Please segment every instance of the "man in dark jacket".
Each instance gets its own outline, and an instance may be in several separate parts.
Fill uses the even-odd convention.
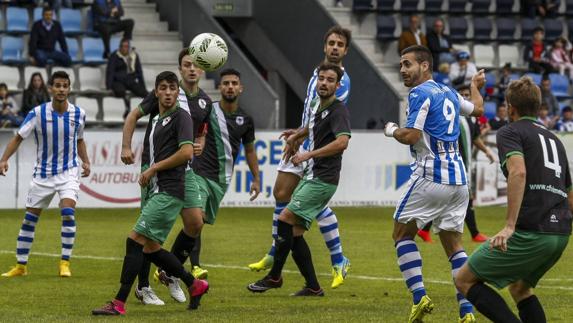
[[[432,53],[433,59],[433,63],[434,71],[438,71],[438,68],[441,63],[446,63],[450,64],[455,62],[456,60],[454,56],[455,51],[452,46],[449,36],[444,34],[444,23],[441,18],[437,18],[433,24],[433,30],[428,32],[427,38],[428,46]]]
[[[93,16],[94,30],[100,33],[104,43],[104,58],[108,58],[110,51],[110,38],[113,33],[123,32],[123,38],[130,39],[132,38],[132,33],[134,26],[134,21],[131,19],[121,19],[124,13],[120,0],[94,0],[92,7]]]
[[[141,64],[137,53],[132,49],[130,49],[130,40],[125,38],[121,40],[119,49],[111,54],[108,61],[106,76],[106,85],[107,89],[112,90],[116,97],[125,97],[126,93],[126,90],[130,90],[135,95],[143,98],[147,96]]]
[[[67,45],[61,24],[57,21],[53,20],[53,13],[52,9],[48,7],[44,7],[41,20],[36,21],[33,25],[31,32],[29,43],[29,49],[30,59],[33,64],[41,67],[45,66],[48,60],[52,60],[55,64],[65,66],[71,66],[71,59],[69,54]],[[55,50],[56,42],[59,42],[61,50]]]

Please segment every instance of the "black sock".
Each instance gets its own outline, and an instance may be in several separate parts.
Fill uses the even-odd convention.
[[[475,216],[475,212],[473,208],[473,200],[471,199],[470,198],[466,212],[465,221],[466,224],[470,232],[472,237],[474,237],[479,234],[479,230],[478,230],[476,221]]]
[[[493,322],[506,323],[520,323],[520,321],[509,308],[503,298],[491,288],[480,282],[472,286],[467,293],[466,297],[478,310],[481,313]]]
[[[281,278],[281,273],[289,253],[292,248],[293,242],[293,226],[285,222],[278,220],[277,233],[277,237],[275,241],[275,245],[276,249],[274,259],[273,266],[270,272],[269,271],[269,276],[275,279]]]
[[[176,256],[180,263],[184,264],[189,256],[195,244],[195,238],[188,236],[182,229],[178,235],[171,249],[171,253]]]
[[[293,238],[292,252],[292,256],[300,272],[306,280],[306,286],[314,290],[320,289],[320,286],[318,282],[312,260],[310,249],[303,236]]]
[[[430,231],[432,224],[432,222],[429,222],[429,223],[425,225],[422,229],[424,231]]]
[[[517,305],[519,311],[519,315],[523,323],[543,323],[547,322],[545,314],[542,306],[538,298],[534,295],[520,301]]]
[[[157,266],[163,269],[171,274],[175,277],[181,279],[188,287],[192,285],[194,279],[192,275],[186,271],[183,266],[173,254],[163,249],[157,251],[152,253],[144,253],[144,256],[150,261]]]
[[[138,274],[138,289],[141,289],[140,290],[144,287],[148,287],[150,286],[149,281],[149,276],[150,272],[151,264],[147,259],[143,258],[143,261],[140,270]]]
[[[126,242],[126,252],[123,263],[120,281],[121,285],[119,290],[115,298],[120,301],[125,302],[129,294],[137,276],[141,268],[143,261],[143,246],[139,244],[135,241],[127,237]]]
[[[191,250],[189,256],[192,268],[194,266],[200,266],[200,262],[199,257],[200,259],[201,243],[201,235],[200,235],[196,238],[195,239],[194,246]]]

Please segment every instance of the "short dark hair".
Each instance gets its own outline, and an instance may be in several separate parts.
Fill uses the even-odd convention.
[[[464,84],[457,86],[456,89],[459,93],[460,92],[464,90],[469,90],[471,93],[471,86],[467,84]]]
[[[519,116],[537,116],[537,114],[541,104],[541,89],[535,84],[531,78],[527,76],[523,76],[518,80],[511,81],[508,88],[506,91],[506,101],[512,106],[517,109]]]
[[[130,43],[132,41],[128,38],[123,37],[122,39],[121,37],[120,43],[120,47],[121,45],[122,44],[126,42]]]
[[[51,86],[53,86],[55,79],[59,78],[60,79],[64,79],[68,80],[68,84],[71,85],[71,80],[67,72],[61,70],[53,72],[48,83]]]
[[[400,55],[402,56],[408,53],[412,53],[412,51],[415,55],[416,62],[420,64],[423,62],[428,62],[429,64],[429,71],[433,71],[433,60],[431,51],[426,47],[424,46],[418,45],[414,45],[408,47],[403,50],[402,51]]]
[[[42,15],[46,12],[51,11],[49,12],[53,11],[52,7],[48,6],[44,6],[42,10]]]
[[[240,80],[241,76],[240,72],[232,68],[227,68],[220,72],[220,78],[222,78],[225,76],[230,75],[234,75],[238,77]]]
[[[533,35],[534,34],[538,32],[543,32],[543,33],[545,32],[544,27],[540,25],[541,26],[536,26],[532,31]]]
[[[7,90],[8,88],[6,83],[0,83],[0,89],[4,88],[5,89]]]
[[[182,60],[184,56],[190,55],[189,51],[189,47],[185,47],[187,48],[184,48],[179,52],[178,61],[180,68],[182,64]]]
[[[566,106],[564,107],[563,107],[561,111],[563,115],[566,112],[573,112],[573,110],[570,106]]]
[[[338,25],[331,27],[326,33],[324,37],[324,43],[326,44],[328,37],[333,34],[336,34],[345,38],[346,40],[346,44],[345,48],[348,48],[350,44],[351,40],[351,34],[352,34],[350,30],[342,27]]]
[[[165,81],[169,83],[174,83],[178,84],[178,78],[176,74],[170,71],[163,71],[157,75],[155,82],[155,89],[157,89],[159,85],[162,81]]]
[[[341,82],[340,81],[343,76],[344,72],[338,65],[328,62],[322,62],[317,68],[317,75],[322,71],[330,70],[334,71],[337,75],[337,82]]]

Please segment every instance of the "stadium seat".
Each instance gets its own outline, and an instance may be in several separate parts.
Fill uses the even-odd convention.
[[[488,44],[486,45],[474,45],[474,53],[477,53],[473,56],[476,66],[477,64],[478,69],[483,68],[489,68],[495,66],[495,55],[493,46]]]
[[[95,122],[99,121],[98,119],[101,115],[98,102],[96,98],[84,97],[81,96],[76,98],[75,105],[85,110],[86,114],[86,122]]]
[[[75,72],[73,68],[69,67],[61,67],[57,66],[59,67],[53,67],[51,71],[52,73],[56,71],[62,71],[66,72],[69,76],[70,77],[71,89],[73,90],[77,90],[78,88],[77,80]]]
[[[510,76],[510,81],[519,80],[521,76],[519,73],[512,73]]]
[[[376,19],[377,25],[377,39],[383,41],[389,40],[393,40],[397,38],[394,34],[396,29],[396,22],[393,16],[389,15],[384,15],[378,14]]]
[[[565,9],[565,14],[569,16],[573,16],[573,0],[566,0]]]
[[[88,92],[92,91],[99,92],[104,91],[105,89],[104,81],[105,77],[104,69],[99,67],[81,66],[78,70],[79,81],[80,87],[80,91],[84,92],[88,91]]]
[[[119,49],[120,44],[122,37],[120,36],[113,36],[115,37],[111,37],[110,42],[110,52],[114,52],[115,50]]]
[[[522,41],[529,41],[532,39],[533,29],[540,25],[539,22],[534,19],[528,18],[522,18],[521,21],[521,37]]]
[[[563,25],[561,21],[562,20],[554,19],[545,19],[543,25],[544,25],[545,33],[545,39],[547,42],[551,42],[563,35]]]
[[[64,32],[66,36],[72,36],[79,35],[83,33],[82,26],[82,15],[80,9],[75,9],[61,8],[60,11],[60,21]]]
[[[30,31],[28,26],[29,22],[29,17],[27,9],[23,8],[15,7],[8,7],[6,10],[6,32],[14,34],[24,34]]]
[[[385,13],[394,11],[394,7],[396,0],[377,0],[377,11],[380,12],[385,12]]]
[[[369,11],[373,9],[371,0],[353,0],[352,3],[352,10],[355,11]]]
[[[6,83],[9,89],[16,89],[20,87],[20,73],[18,67],[10,66],[0,65],[0,75],[2,75],[2,82]]]
[[[83,59],[85,64],[92,65],[104,64],[106,62],[103,58],[104,48],[102,39],[100,38],[84,37],[82,40],[83,53],[84,55]]]
[[[1,41],[2,55],[2,62],[5,64],[25,64],[27,60],[23,57],[24,45],[22,37],[3,36]]]
[[[446,1],[440,0],[425,0],[425,12],[430,13],[439,13],[443,12],[442,8],[442,4]]]
[[[450,0],[449,3],[449,7],[448,12],[453,14],[457,14],[466,13],[466,4],[469,2],[465,0]]]
[[[96,32],[93,27],[93,13],[91,9],[91,8],[87,10],[86,15],[86,20],[85,22],[86,26],[85,31],[85,35],[92,37],[99,37],[99,33]]]
[[[148,89],[154,89],[155,87],[155,79],[157,75],[157,72],[153,69],[148,68],[144,66],[143,65],[142,71],[143,69],[143,74],[145,83],[145,87]]]
[[[403,12],[414,12],[418,11],[418,6],[419,0],[401,0],[400,10]]]
[[[484,116],[487,117],[488,120],[495,118],[496,114],[497,105],[496,102],[492,101],[488,101],[484,102]]]
[[[473,37],[474,41],[484,42],[488,42],[492,40],[491,36],[493,28],[492,21],[488,18],[480,17],[476,17],[473,22],[474,28],[474,35]]]
[[[511,18],[496,18],[497,30],[497,40],[501,42],[512,42],[516,40],[515,37],[516,26],[515,19]]]
[[[534,83],[539,85],[541,84],[542,76],[541,74],[537,73],[536,73],[529,72],[525,74],[525,76],[529,76],[533,81]]]
[[[492,1],[493,0],[472,0],[471,3],[472,3],[471,12],[474,14],[486,14],[490,12],[490,8]]]
[[[109,97],[104,97],[102,106],[103,108],[103,120],[106,122],[123,122],[123,115],[125,111],[125,101],[123,98]]]
[[[33,22],[35,22],[42,19],[42,14],[43,8],[41,7],[37,7],[33,9]],[[54,18],[55,20],[55,17]]]
[[[496,8],[495,12],[497,15],[504,14],[512,14],[513,12],[514,0],[496,0]]]
[[[498,62],[500,63],[498,65],[501,69],[506,63],[510,63],[514,66],[520,66],[521,59],[518,47],[514,45],[499,45],[498,49],[499,51],[499,58]]]
[[[71,58],[73,64],[83,63],[80,56],[80,52],[78,40],[76,38],[66,37],[66,43],[68,48],[68,52]],[[59,42],[56,42],[56,48],[57,50],[61,50],[61,46],[60,46]]]
[[[45,84],[47,85],[48,81],[48,76],[47,69],[33,66],[26,66],[24,70],[24,74],[23,85],[25,89],[27,87],[29,82],[30,82],[31,75],[37,72],[41,74]]]
[[[486,73],[485,74],[485,84],[484,88],[487,95],[491,96],[494,94],[496,85],[497,83],[497,79],[494,73],[490,72]]]
[[[453,43],[454,42],[458,42],[467,40],[468,23],[465,17],[450,17],[449,20],[450,37]]]
[[[569,79],[567,76],[558,74],[559,73],[551,73],[550,72],[549,77],[551,81],[551,89],[554,95],[559,98],[559,97],[563,98],[568,97],[570,97],[569,92]]]

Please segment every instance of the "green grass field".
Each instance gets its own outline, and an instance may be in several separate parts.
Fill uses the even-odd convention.
[[[246,265],[259,259],[266,252],[270,242],[271,209],[221,209],[216,226],[204,228],[202,260],[204,267],[208,269],[211,288],[198,311],[188,312],[185,304],[176,303],[169,297],[167,289],[152,282],[157,294],[166,302],[166,306],[143,306],[131,295],[127,306],[128,314],[123,318],[95,318],[90,315],[90,310],[113,298],[117,289],[125,245],[125,238],[135,221],[138,210],[118,209],[78,209],[77,214],[78,231],[72,264],[73,277],[66,279],[58,278],[57,272],[60,249],[60,222],[57,210],[48,210],[41,216],[29,264],[29,276],[0,279],[0,322],[31,322],[138,321],[143,322],[210,321],[250,321],[254,322],[275,321],[352,321],[405,322],[410,310],[411,298],[399,273],[391,235],[393,210],[388,208],[336,208],[340,224],[344,251],[352,262],[352,269],[344,285],[336,290],[330,289],[330,272],[328,252],[316,226],[307,235],[320,281],[326,292],[325,298],[296,299],[288,296],[304,284],[291,259],[287,263],[283,288],[256,295],[245,290],[247,284],[260,278],[264,274],[248,272]],[[457,322],[457,306],[450,274],[450,266],[439,244],[419,244],[424,261],[423,270],[427,291],[437,306],[426,322]],[[543,279],[536,291],[545,307],[549,322],[570,322],[572,314],[573,286],[571,272],[573,265],[573,248],[569,247],[559,263]],[[15,245],[23,211],[0,211],[2,230],[0,237],[0,270],[5,271],[15,263]],[[477,213],[479,226],[484,233],[492,235],[503,225],[503,208],[478,208]],[[468,253],[477,247],[465,233],[465,246]],[[182,225],[178,222],[166,245],[170,248],[173,237]],[[485,317],[478,315],[478,321],[486,321]],[[502,294],[509,300],[505,290]]]

